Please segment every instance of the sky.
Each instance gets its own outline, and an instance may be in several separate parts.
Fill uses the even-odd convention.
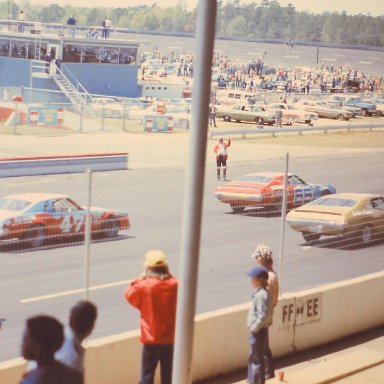
[[[361,13],[364,14],[369,14],[373,16],[384,16],[384,0],[277,0],[282,6],[286,6],[290,3],[292,3],[298,11],[307,11],[313,13],[322,13],[326,11],[335,12],[341,12],[345,10],[349,15]],[[106,2],[103,0],[30,0],[30,3],[35,4],[42,4],[46,5],[50,3],[55,3],[60,5],[69,4],[79,6],[86,6],[93,7],[97,6],[120,7],[134,6],[146,4],[150,5],[155,3],[162,7],[176,5],[179,0],[109,0]],[[198,0],[187,0],[187,3],[190,8],[195,8]],[[258,5],[261,1],[259,0],[240,0],[241,3],[247,3],[254,2]]]

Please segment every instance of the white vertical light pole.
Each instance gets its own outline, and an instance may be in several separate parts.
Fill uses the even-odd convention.
[[[198,4],[196,42],[192,110],[192,121],[190,133],[190,147],[183,215],[181,246],[181,253],[180,280],[178,292],[175,342],[174,351],[173,374],[172,382],[179,384],[189,384],[191,380],[191,371],[197,286],[201,228],[207,136],[212,61],[215,31],[217,5],[216,0],[201,0]]]
[[[279,276],[280,286],[282,286],[283,276],[283,266],[284,248],[285,230],[285,226],[287,206],[287,191],[288,179],[287,181],[288,175],[289,153],[286,153],[285,160],[284,182],[283,189],[283,195],[281,211],[281,228],[280,239],[279,262]]]
[[[82,103],[80,106],[80,114],[79,118],[80,116],[79,132],[82,133],[83,131],[83,126],[84,110],[84,106]]]
[[[90,169],[86,170],[87,180],[87,187],[88,191],[87,202],[87,207],[85,225],[85,255],[84,262],[85,284],[85,300],[89,300],[90,266],[90,255],[91,233],[91,209],[92,187],[92,173]]]

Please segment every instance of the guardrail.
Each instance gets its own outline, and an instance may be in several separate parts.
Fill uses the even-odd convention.
[[[94,172],[102,171],[123,170],[128,169],[128,153],[107,153],[103,154],[89,154],[79,155],[57,156],[31,157],[7,158],[0,158],[0,177],[9,177],[52,174],[75,173],[86,172],[88,169]]]
[[[326,134],[328,131],[339,130],[346,130],[348,131],[356,129],[367,129],[371,130],[374,128],[384,128],[384,123],[380,124],[375,124],[353,125],[339,126],[327,125],[321,126],[293,127],[271,128],[264,128],[264,126],[259,126],[256,128],[229,130],[209,130],[208,135],[211,139],[215,136],[219,136],[240,135],[245,140],[247,135],[267,134],[271,134],[272,136],[276,136],[276,134],[293,133],[298,133],[300,136],[303,132],[324,131]]]

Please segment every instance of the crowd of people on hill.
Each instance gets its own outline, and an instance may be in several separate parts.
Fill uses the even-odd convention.
[[[326,65],[322,63],[312,67],[299,66],[292,69],[288,69],[277,66],[266,66],[264,60],[266,53],[260,58],[253,59],[246,63],[230,59],[226,53],[214,52],[212,70],[212,77],[217,89],[237,89],[252,92],[269,90],[290,93],[324,93],[329,91],[340,92],[364,92],[369,93],[384,92],[384,79],[382,74],[363,72],[356,66],[346,63],[342,65]],[[162,55],[156,51],[158,66],[169,66],[171,71],[176,68],[177,76],[187,79],[193,77],[194,56],[190,54],[181,54],[176,57],[170,53]],[[147,74],[166,76],[165,69],[157,68],[153,71],[149,68],[145,68]]]
[[[291,70],[278,67],[271,67],[265,68],[263,61],[259,59],[251,61],[250,63],[235,63],[226,58],[214,63],[213,72],[218,74],[217,79],[217,87],[222,88],[239,88],[253,91],[257,88],[264,89],[278,90],[290,93],[309,93],[311,87],[320,92],[325,92],[330,89],[347,90],[349,80],[353,80],[358,84],[361,91],[377,92],[384,90],[384,80],[382,75],[363,72],[356,67],[348,64],[337,66],[332,65],[328,66],[321,63],[314,67],[296,67]]]

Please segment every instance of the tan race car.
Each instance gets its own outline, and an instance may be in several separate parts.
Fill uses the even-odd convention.
[[[384,238],[384,197],[376,194],[350,193],[340,193],[322,197],[295,209],[288,213],[287,218],[288,224],[295,230],[301,232],[306,241],[316,241],[322,236],[333,236],[342,235],[344,239],[354,243],[367,244],[377,237]]]

